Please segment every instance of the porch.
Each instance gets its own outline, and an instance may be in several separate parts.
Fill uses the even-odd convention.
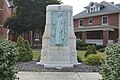
[[[103,39],[86,39],[85,42],[89,44],[94,44],[99,45],[103,45]],[[114,42],[114,40],[108,40],[108,44],[113,44]]]
[[[91,44],[102,45],[106,46],[108,44],[112,44],[116,42],[117,42],[118,36],[118,28],[117,28],[113,26],[107,25],[108,26],[103,25],[105,26],[100,25],[102,26],[93,26],[83,27],[79,27],[74,29],[75,31],[76,37],[82,40],[83,42]]]

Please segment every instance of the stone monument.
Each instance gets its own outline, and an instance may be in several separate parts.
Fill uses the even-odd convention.
[[[42,37],[42,46],[41,55],[41,59],[39,63],[44,65],[44,67],[50,68],[55,67],[53,68],[60,67],[73,67],[73,65],[78,64],[77,58],[76,43],[76,38],[74,34],[73,21],[72,11],[72,7],[67,5],[48,5],[46,9],[46,23],[44,35]]]

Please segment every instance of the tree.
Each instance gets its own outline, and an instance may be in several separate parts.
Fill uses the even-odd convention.
[[[34,37],[36,31],[40,31],[38,32],[43,33],[44,31],[45,24],[46,22],[45,23],[46,19],[46,6],[50,4],[58,4],[62,3],[58,0],[13,0],[14,6],[15,7],[15,11],[14,16],[11,16],[11,18],[8,18],[5,23],[4,27],[9,28],[11,30],[16,31],[20,33],[22,33],[26,31],[32,31],[32,35],[34,35],[32,36],[33,40],[32,40],[34,44]]]
[[[27,61],[28,61],[32,60],[33,56],[33,54],[32,49],[31,49],[28,41],[23,39],[20,35],[17,40],[17,45],[16,46],[19,52],[18,56],[17,57],[18,61],[24,61],[22,62]]]
[[[27,50],[28,56],[29,54],[29,59],[32,60],[33,58],[33,53],[29,43],[28,40],[24,40],[25,47]]]

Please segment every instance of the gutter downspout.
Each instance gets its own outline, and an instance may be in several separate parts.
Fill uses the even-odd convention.
[[[119,36],[118,40],[120,41],[120,12],[119,15]]]
[[[6,2],[8,7],[10,7],[10,5],[8,1],[6,0],[4,1]]]

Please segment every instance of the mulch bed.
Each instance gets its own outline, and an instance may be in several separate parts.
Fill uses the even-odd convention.
[[[98,72],[99,70],[100,65],[99,67],[99,65],[97,66],[86,65],[83,63],[82,63],[78,65],[76,65],[72,68],[64,68],[60,69],[52,68],[44,68],[43,65],[39,65],[35,64],[38,62],[36,61],[32,61],[28,62],[17,62],[16,66],[19,72],[20,71],[26,71],[39,72]]]

